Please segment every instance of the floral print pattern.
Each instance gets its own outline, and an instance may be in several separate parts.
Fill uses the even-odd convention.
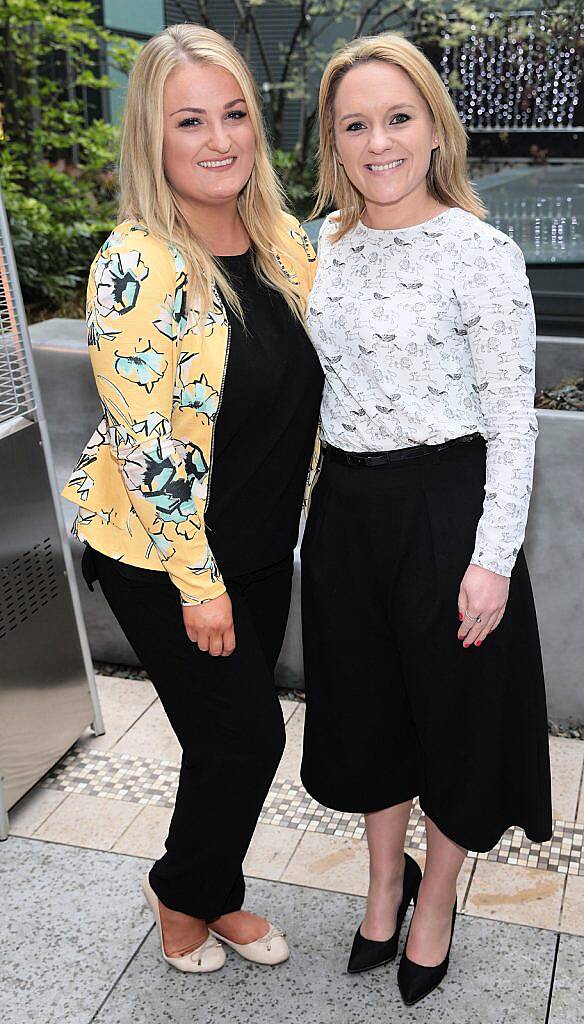
[[[133,355],[122,355],[115,351],[116,358],[114,366],[115,372],[125,379],[144,387],[148,393],[153,390],[155,383],[163,377],[168,367],[168,363],[162,352],[157,352],[153,347],[150,339],[145,348],[140,351],[136,348]]]
[[[228,350],[228,316],[215,287],[213,304],[201,331],[198,310],[188,305],[188,281],[184,259],[176,247],[150,235],[144,226],[128,221],[117,226],[99,250],[90,270],[87,297],[87,341],[103,414],[61,494],[80,506],[71,533],[109,556],[139,566],[166,570],[180,592],[182,604],[198,604],[223,594],[226,588],[207,540],[204,517],[209,498],[214,426],[219,411]],[[298,257],[291,266],[279,255],[280,266],[306,296],[312,283],[314,254],[296,219],[283,214],[282,230],[297,243]]]

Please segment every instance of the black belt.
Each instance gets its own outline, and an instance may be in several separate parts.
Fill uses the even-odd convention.
[[[436,452],[461,444],[467,444],[483,437],[479,432],[452,439],[439,444],[424,444],[386,452],[366,453],[348,452],[334,447],[327,443],[323,444],[325,457],[344,464],[374,467],[387,464],[392,462],[403,461],[419,457]]]

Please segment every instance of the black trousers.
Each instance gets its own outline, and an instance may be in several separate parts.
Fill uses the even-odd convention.
[[[511,576],[508,602],[502,622],[481,646],[464,649],[457,637],[459,625],[457,601],[461,581],[470,561],[484,497],[486,445],[482,437],[474,441],[376,468],[335,463],[327,455],[314,490],[302,547],[302,599],[306,697],[307,701],[302,780],[309,793],[321,803],[342,811],[365,812],[388,808],[418,795],[422,809],[447,837],[471,851],[490,851],[510,825],[520,825],[532,841],[543,842],[552,836],[552,825],[546,701],[537,622],[527,566],[521,549]]]
[[[189,640],[184,627],[179,595],[166,573],[123,564],[87,546],[83,558],[83,573],[89,585],[97,578],[105,597],[128,640],[151,679],[183,750],[179,784],[164,855],[152,867],[149,878],[153,889],[166,907],[208,920],[241,908],[245,890],[242,862],[284,748],[285,734],[283,718],[274,683],[274,670],[284,636],[289,608],[293,565],[293,555],[273,567],[225,582],[233,607],[236,649],[229,657],[211,657]]]

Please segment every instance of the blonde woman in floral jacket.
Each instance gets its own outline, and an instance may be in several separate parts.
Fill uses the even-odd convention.
[[[322,387],[320,364],[304,327],[305,300],[312,284],[315,256],[298,222],[285,212],[267,149],[255,87],[246,63],[220,35],[195,25],[177,25],[152,38],[141,51],[130,78],[122,133],[120,222],[98,252],[90,271],[87,301],[88,346],[104,414],[62,493],[80,507],[72,531],[86,546],[82,566],[89,587],[97,579],[110,606],[156,689],[183,750],[179,785],[165,853],[144,878],[144,891],[157,923],[163,957],[179,970],[206,973],[224,965],[224,942],[248,960],[275,965],[289,956],[285,937],[272,923],[241,909],[244,897],[242,862],[283,749],[285,733],[273,675],[288,616],[294,550],[305,483],[314,446]]]

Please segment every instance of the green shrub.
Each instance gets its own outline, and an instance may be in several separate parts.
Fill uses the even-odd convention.
[[[314,193],[316,182],[316,172],[313,160],[303,165],[299,159],[296,151],[287,151],[277,148],[273,153],[273,163],[283,185],[288,198],[290,207],[297,216],[303,220],[308,216],[314,204]]]
[[[115,178],[110,168],[91,170],[82,165],[40,163],[29,171],[24,184],[22,171],[4,154],[0,164],[0,180],[23,294],[29,315],[33,319],[61,312],[71,305],[77,310],[81,304],[89,266],[97,249],[109,232],[116,216]],[[112,147],[115,148],[115,130],[104,124],[112,138]]]
[[[4,59],[0,68],[3,104],[0,108],[0,184],[8,218],[24,300],[30,320],[50,315],[82,312],[88,267],[116,218],[115,165],[119,142],[119,129],[98,119],[86,125],[85,101],[88,95],[96,97],[102,89],[116,87],[109,77],[101,73],[101,50],[106,44],[114,66],[127,72],[140,46],[133,40],[122,40],[94,23],[94,4],[88,0],[53,0],[49,6],[39,0],[4,0],[0,6],[0,29]]]

